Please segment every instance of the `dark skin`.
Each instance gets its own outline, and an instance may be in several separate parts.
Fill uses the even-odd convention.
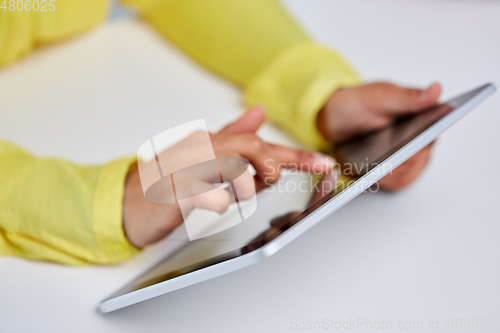
[[[423,90],[403,87],[387,82],[374,83],[347,89],[340,89],[332,95],[318,115],[317,121],[318,129],[328,141],[337,142],[350,138],[361,133],[388,125],[394,117],[409,113],[418,112],[437,103],[442,87],[436,83]],[[430,144],[378,182],[381,188],[390,191],[395,191],[403,189],[415,181],[423,170],[430,159],[433,144]]]

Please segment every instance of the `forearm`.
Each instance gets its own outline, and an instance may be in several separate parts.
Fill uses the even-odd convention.
[[[0,220],[0,254],[14,255],[34,260],[50,261],[73,265],[79,265],[95,263],[102,264],[115,262],[128,258],[137,251],[128,243],[123,231],[122,220],[123,189],[126,174],[133,159],[118,160],[103,166],[82,167],[60,159],[50,158],[36,158],[10,143],[0,142]]]

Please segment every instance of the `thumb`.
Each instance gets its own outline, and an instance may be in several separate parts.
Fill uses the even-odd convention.
[[[379,111],[385,115],[394,115],[418,111],[436,104],[441,93],[441,87],[439,83],[434,83],[424,90],[408,88],[392,84],[378,83],[372,90],[372,94],[370,94],[371,104]]]
[[[265,121],[266,117],[266,113],[265,109],[261,106],[256,106],[251,108],[244,114],[234,122],[228,125],[218,132],[220,134],[233,135],[238,134],[242,134],[255,133],[262,125]]]

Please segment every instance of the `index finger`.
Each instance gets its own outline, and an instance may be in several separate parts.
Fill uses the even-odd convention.
[[[272,156],[282,167],[290,169],[296,169],[309,172],[322,173],[330,170],[334,167],[336,162],[335,159],[327,155],[319,153],[301,149],[274,144],[268,144],[272,150]]]

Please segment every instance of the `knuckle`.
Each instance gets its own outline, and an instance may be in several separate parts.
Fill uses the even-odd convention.
[[[310,163],[308,162],[314,161],[315,157],[315,153],[311,152],[312,151],[301,150],[297,150],[296,153],[296,160],[298,161],[305,162]]]
[[[397,86],[394,84],[390,82],[382,81],[383,82],[378,82],[373,84],[373,94],[378,98],[384,98],[388,95],[386,94],[393,92]]]
[[[379,90],[384,90],[391,89],[395,87],[395,84],[392,83],[387,81],[379,81],[381,82],[374,83],[373,86]]]
[[[414,103],[418,102],[422,91],[417,89],[408,89],[407,91],[407,95],[409,100]]]
[[[305,151],[297,149],[297,150],[294,151],[294,156],[296,161],[300,161],[301,162],[306,161],[307,163],[312,155]]]
[[[261,138],[256,135],[252,134],[253,135],[249,135],[248,140],[248,144],[251,150],[257,152],[255,151],[260,151],[264,149],[265,147],[265,143]]]

